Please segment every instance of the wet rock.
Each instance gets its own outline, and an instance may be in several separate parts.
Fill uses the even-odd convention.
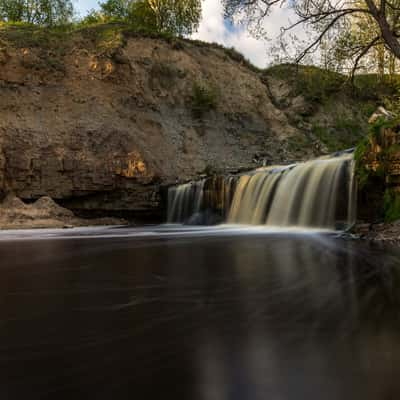
[[[393,223],[387,223],[371,224],[369,230],[362,235],[363,239],[383,244],[387,244],[400,245],[400,221],[397,221]]]
[[[367,223],[363,223],[365,224],[357,224],[354,229],[355,232],[360,235],[364,236],[368,234],[370,232],[371,228],[371,224]]]

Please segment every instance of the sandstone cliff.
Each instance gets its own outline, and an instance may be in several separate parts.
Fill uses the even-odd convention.
[[[59,203],[78,212],[128,214],[133,216],[158,215],[161,186],[190,179],[211,171],[221,172],[254,167],[262,163],[284,163],[317,155],[321,149],[311,129],[301,125],[290,115],[299,114],[308,106],[300,95],[290,102],[290,108],[280,106],[287,95],[284,84],[272,77],[267,78],[248,64],[237,54],[217,46],[183,40],[139,37],[118,26],[106,26],[75,31],[69,35],[46,35],[41,32],[9,28],[0,32],[0,191],[11,192],[25,200],[32,201],[48,195]],[[212,100],[199,98],[195,87],[201,87]]]
[[[1,32],[0,38],[0,186],[23,199],[32,200],[47,195],[74,209],[85,210],[130,210],[140,212],[152,212],[158,205],[158,185],[192,178],[209,169],[220,170],[254,167],[260,157],[276,162],[299,157],[312,152],[308,148],[301,155],[288,152],[288,139],[300,133],[288,123],[286,115],[273,105],[259,76],[246,65],[230,58],[223,49],[189,42],[137,37],[115,30],[111,42],[103,38],[104,33],[83,30],[64,40],[37,44],[14,39],[13,32]],[[202,85],[215,93],[215,106],[199,116],[193,112],[193,85]]]

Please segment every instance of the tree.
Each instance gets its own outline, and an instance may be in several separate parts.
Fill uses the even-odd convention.
[[[159,30],[179,35],[189,35],[193,33],[193,31],[197,30],[201,16],[201,0],[146,0],[153,12],[156,19],[157,26]]]
[[[225,8],[226,15],[231,18],[242,15],[244,21],[257,32],[261,31],[263,22],[275,8],[280,7],[286,8],[295,15],[295,20],[281,28],[281,39],[300,25],[311,28],[312,33],[311,37],[296,55],[296,62],[301,62],[306,56],[319,48],[328,34],[339,37],[334,47],[344,55],[351,58],[353,64],[352,73],[356,71],[361,60],[370,53],[372,49],[382,46],[400,60],[400,0],[334,0],[301,0],[297,1],[287,0],[223,0]]]
[[[45,26],[51,26],[69,22],[72,18],[74,11],[71,0],[0,0],[0,21],[7,22],[20,22]]]
[[[172,34],[180,36],[189,35],[197,29],[201,16],[201,0],[109,0],[100,4],[103,15],[109,19],[127,21],[136,27],[134,28]]]
[[[103,15],[111,19],[122,20],[129,18],[133,1],[129,0],[109,0],[100,4]]]

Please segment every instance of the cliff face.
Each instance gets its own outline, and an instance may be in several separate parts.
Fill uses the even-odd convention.
[[[310,156],[314,151],[308,147],[300,151],[291,149],[290,140],[303,134],[289,124],[286,115],[272,104],[267,91],[258,74],[243,63],[233,60],[224,49],[187,41],[171,42],[161,39],[130,37],[120,33],[109,43],[82,31],[58,43],[39,45],[14,40],[4,32],[0,34],[0,188],[28,201],[47,195],[75,210],[154,212],[159,205],[159,186],[196,177],[208,170],[221,171],[256,167],[264,158],[269,162],[280,162]],[[203,87],[212,94],[214,104],[201,110],[203,99],[196,98],[195,86]]]
[[[400,129],[399,120],[390,115],[386,114],[386,110],[382,109],[376,112],[371,118],[371,126],[369,135],[358,147],[356,152],[357,166],[357,173],[360,184],[359,203],[359,218],[368,221],[381,221],[392,222],[400,219]]]

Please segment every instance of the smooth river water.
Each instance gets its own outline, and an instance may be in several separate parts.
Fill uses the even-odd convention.
[[[387,400],[400,398],[400,250],[383,249],[358,241],[341,239],[330,233],[269,230],[258,228],[185,228],[165,227],[112,229],[107,228],[49,231],[3,232],[0,236],[0,400],[56,399],[91,399],[251,400],[255,399],[288,400]]]

